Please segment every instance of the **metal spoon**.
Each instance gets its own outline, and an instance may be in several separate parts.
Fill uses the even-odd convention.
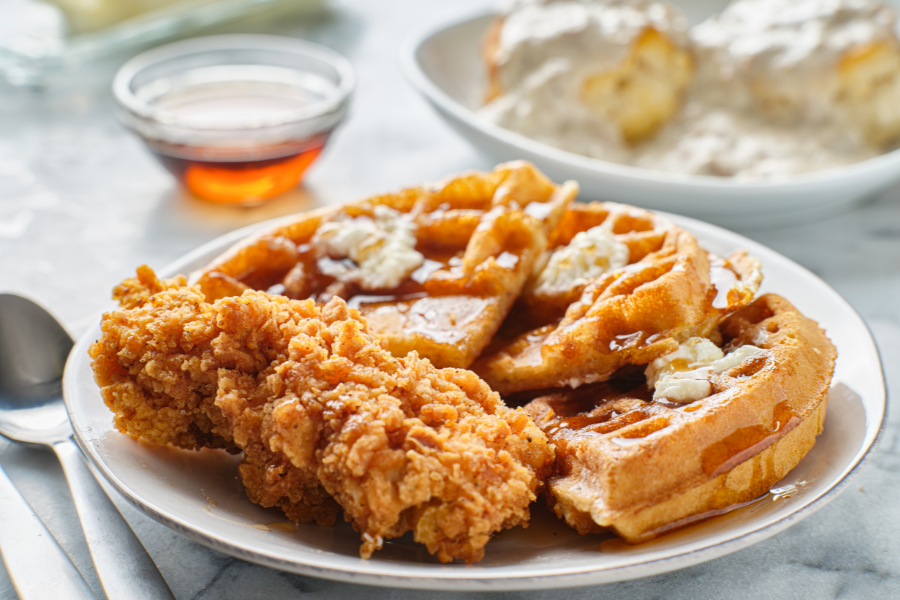
[[[97,574],[109,599],[147,600],[174,599],[164,579],[140,542],[92,475],[72,437],[72,430],[61,392],[61,376],[66,359],[73,345],[72,339],[58,321],[43,308],[27,298],[11,294],[0,294],[0,434],[19,442],[49,446],[57,454],[67,478]],[[32,577],[38,582],[45,575],[35,564],[32,568]]]
[[[0,523],[0,552],[16,592],[21,600],[45,600],[49,598],[70,598],[74,600],[95,600],[93,593],[73,563],[52,535],[1,469],[0,470]]]

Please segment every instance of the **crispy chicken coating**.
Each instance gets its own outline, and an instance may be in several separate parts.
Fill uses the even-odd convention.
[[[254,304],[235,297],[213,304],[207,303],[199,290],[187,286],[183,277],[160,281],[149,267],[139,267],[137,278],[130,279],[115,288],[114,297],[124,309],[104,314],[101,337],[90,349],[96,379],[105,402],[115,415],[115,424],[119,431],[161,444],[169,444],[187,449],[222,448],[232,451],[246,450],[240,472],[251,500],[265,507],[278,506],[295,522],[315,522],[321,525],[333,525],[340,509],[313,476],[291,466],[283,456],[269,452],[258,436],[248,438],[247,430],[236,431],[216,403],[217,395],[234,380],[254,382],[269,366],[283,356],[298,322],[304,322],[312,313],[309,306],[271,295]],[[257,394],[258,404],[267,400]]]
[[[148,269],[124,285],[120,298],[136,298],[128,309],[105,315],[102,338],[91,349],[97,380],[122,432],[188,448],[237,446],[245,452],[240,471],[250,499],[264,506],[280,506],[291,520],[326,524],[336,515],[335,500],[362,536],[361,556],[368,557],[387,539],[410,532],[442,561],[482,559],[489,536],[505,528],[528,523],[529,507],[553,461],[553,447],[524,411],[510,409],[473,373],[459,369],[438,369],[414,353],[395,359],[367,329],[364,321],[338,297],[324,306],[253,291],[207,304],[198,290],[158,281]]]
[[[115,425],[121,432],[141,437],[151,442],[193,449],[205,447],[235,450],[230,427],[214,404],[216,393],[219,367],[234,368],[241,358],[220,345],[214,349],[213,342],[219,334],[213,309],[198,291],[187,287],[183,277],[161,282],[148,267],[142,265],[136,278],[128,279],[114,289],[114,297],[124,309],[105,314],[101,324],[102,336],[90,349],[93,369],[104,400],[115,415]]]
[[[490,535],[505,528],[528,523],[530,504],[554,455],[546,438],[522,410],[511,410],[473,373],[459,369],[437,369],[414,353],[395,359],[365,328],[365,323],[340,299],[334,299],[291,340],[286,361],[270,366],[265,379],[267,403],[259,406],[253,398],[257,391],[248,379],[237,381],[216,400],[235,428],[235,440],[244,430],[256,430],[258,422],[271,450],[287,456],[295,467],[315,472],[323,487],[333,495],[364,539],[361,554],[366,558],[387,539],[409,531],[443,561],[461,558],[470,563],[481,559]],[[241,299],[247,301],[259,294],[245,292]]]

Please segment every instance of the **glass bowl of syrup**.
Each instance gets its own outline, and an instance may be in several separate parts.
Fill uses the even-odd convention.
[[[153,154],[179,181],[200,198],[223,203],[256,204],[296,186],[311,163],[318,157],[333,130],[345,116],[356,79],[348,61],[337,53],[316,44],[292,38],[262,35],[218,35],[191,39],[162,46],[136,56],[119,70],[112,85],[122,123],[141,137]]]

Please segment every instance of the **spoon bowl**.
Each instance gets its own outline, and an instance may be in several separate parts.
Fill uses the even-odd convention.
[[[73,339],[57,320],[41,307],[27,298],[10,294],[0,294],[0,434],[17,441],[34,444],[51,444],[68,439],[73,434],[61,392],[63,367],[73,344]]]

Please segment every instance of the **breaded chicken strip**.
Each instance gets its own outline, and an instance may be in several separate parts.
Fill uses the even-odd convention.
[[[347,518],[363,534],[362,556],[367,557],[387,539],[410,531],[444,562],[459,558],[471,562],[482,559],[485,545],[493,533],[529,521],[529,506],[554,458],[546,437],[522,410],[511,410],[471,371],[436,368],[413,353],[402,359],[394,358],[368,330],[358,314],[337,297],[323,308],[310,301],[294,301],[252,290],[208,305],[193,288],[177,288],[151,295],[139,307],[105,316],[104,337],[92,349],[98,381],[104,386],[109,363],[117,363],[121,345],[109,342],[131,338],[121,330],[122,322],[143,324],[131,332],[140,337],[170,320],[165,304],[173,307],[172,327],[187,323],[181,338],[170,333],[164,344],[155,343],[150,362],[161,360],[175,367],[173,356],[202,356],[198,381],[208,381],[207,370],[215,370],[216,398],[211,404],[207,395],[193,405],[192,418],[173,429],[190,433],[209,422],[208,432],[234,442],[246,455],[240,471],[250,499],[265,506],[281,506],[290,519],[307,522],[326,503],[313,504],[318,484],[340,504]],[[167,404],[160,396],[144,392],[145,417],[138,428],[121,410],[137,403],[125,403],[107,386],[104,396],[117,415],[117,426],[131,434],[160,428],[149,414],[178,409],[186,403]],[[147,376],[132,364],[116,383]],[[151,380],[179,380],[175,373]],[[149,310],[158,325],[144,321]],[[206,349],[195,346],[203,338]]]
[[[187,287],[183,277],[160,281],[149,267],[141,266],[136,278],[128,279],[114,289],[113,296],[124,309],[104,314],[101,325],[102,337],[91,346],[92,366],[104,400],[115,414],[115,425],[121,432],[141,437],[151,442],[191,449],[220,448],[235,450],[229,425],[213,404],[217,392],[219,367],[233,368],[242,357],[226,355],[213,349],[212,344],[219,334],[214,311],[198,291]],[[257,369],[265,368],[270,361],[266,360]]]
[[[235,452],[250,446],[240,470],[251,499],[264,507],[280,506],[294,522],[316,522],[321,525],[333,525],[340,509],[311,474],[294,468],[282,456],[268,453],[259,439],[247,441],[239,431],[236,439],[232,426],[215,403],[222,382],[243,378],[253,381],[284,354],[298,322],[306,321],[310,313],[302,303],[291,303],[280,297],[266,297],[266,301],[243,305],[238,297],[214,304],[205,303],[203,293],[187,285],[183,277],[162,281],[147,266],[141,266],[137,278],[126,280],[113,291],[123,310],[106,313],[102,319],[102,336],[91,348],[92,365],[105,402],[115,415],[115,425],[119,431],[161,444],[169,444],[187,449],[222,448]],[[228,310],[231,304],[239,304],[238,310]]]
[[[554,458],[550,444],[524,412],[507,408],[497,394],[471,372],[459,369],[437,369],[414,353],[395,359],[366,329],[365,322],[338,297],[320,310],[307,301],[319,318],[311,318],[291,340],[286,361],[273,364],[256,383],[247,377],[223,383],[217,404],[232,423],[236,442],[259,437],[267,442],[270,450],[287,456],[295,467],[316,472],[319,481],[344,509],[345,515],[363,535],[362,556],[369,557],[385,540],[410,531],[444,562],[457,558],[472,562],[482,559],[485,545],[493,533],[529,521],[529,506]],[[255,304],[267,295],[245,291],[241,301]],[[260,395],[270,398],[264,405],[259,402]]]

